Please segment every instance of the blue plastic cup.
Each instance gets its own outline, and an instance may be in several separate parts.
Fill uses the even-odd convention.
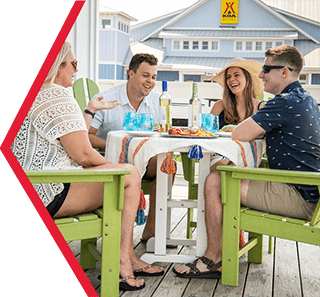
[[[130,112],[126,112],[125,115],[123,123],[123,127],[125,131],[135,131],[139,130],[138,121],[138,114],[136,113]]]
[[[142,113],[138,115],[139,129],[139,131],[153,131],[154,129],[154,122],[153,115],[148,113]]]
[[[201,118],[200,128],[203,130],[205,130],[212,133],[218,132],[219,128],[219,117],[210,113],[202,113],[200,118]]]

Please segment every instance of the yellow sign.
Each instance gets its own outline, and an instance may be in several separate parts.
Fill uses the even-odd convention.
[[[238,12],[239,0],[233,0],[229,1],[225,0],[222,0],[221,3],[221,24],[237,24],[238,22]]]

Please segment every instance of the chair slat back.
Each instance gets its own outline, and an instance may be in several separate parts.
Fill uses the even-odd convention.
[[[318,202],[312,218],[310,222],[311,227],[312,226],[316,226],[315,225],[320,222],[320,198]],[[320,195],[320,186],[318,186],[319,192]]]
[[[90,100],[94,97],[93,96],[99,93],[99,88],[97,84],[92,80],[88,78],[86,78],[87,89],[88,91],[89,100]]]
[[[84,87],[83,78],[80,78],[76,80],[73,85],[73,93],[74,97],[78,103],[82,112],[84,112],[84,110],[86,106],[87,105],[85,92]]]

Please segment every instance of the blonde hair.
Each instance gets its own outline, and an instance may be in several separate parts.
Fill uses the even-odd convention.
[[[71,47],[70,43],[66,42],[65,41],[59,52],[48,74],[44,82],[44,84],[47,84],[53,82],[58,72],[60,65],[66,62],[66,58],[69,51],[70,51]]]

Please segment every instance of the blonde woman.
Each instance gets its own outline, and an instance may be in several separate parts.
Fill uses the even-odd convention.
[[[132,241],[132,235],[135,218],[139,203],[141,186],[139,173],[133,165],[127,164],[113,164],[109,162],[93,149],[90,143],[87,130],[96,111],[103,109],[111,109],[118,105],[116,101],[102,102],[99,98],[90,101],[83,116],[76,101],[67,88],[72,86],[74,76],[77,71],[77,62],[70,45],[67,41],[62,47],[45,81],[23,123],[12,145],[11,149],[24,170],[64,169],[119,168],[125,167],[130,170],[131,174],[125,176],[124,203],[121,220],[120,279],[119,285],[121,290],[138,290],[144,288],[144,280],[135,278],[134,274],[142,269],[149,272],[149,275],[163,273],[162,267],[152,267],[137,258],[134,253]],[[103,200],[103,183],[78,183],[76,184],[35,184],[34,186],[38,194],[51,216],[55,218],[69,216],[92,211],[102,206]]]

